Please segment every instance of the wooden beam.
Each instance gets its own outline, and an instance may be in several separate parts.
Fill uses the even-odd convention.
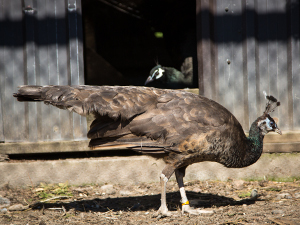
[[[264,153],[293,153],[300,152],[300,142],[297,142],[293,143],[268,143],[264,144],[263,154]]]
[[[0,154],[22,154],[43,153],[49,153],[68,152],[89,151],[90,151],[89,147],[88,146],[89,140],[84,140],[86,141],[71,141],[49,142],[44,142],[26,143],[20,142],[22,143],[1,143],[0,146]]]
[[[266,135],[264,139],[264,143],[291,143],[300,142],[300,132],[298,131],[282,131],[283,134],[281,135],[276,134],[278,133],[270,133]]]
[[[85,140],[83,141],[72,141],[50,142],[24,143],[0,143],[0,154],[25,154],[48,153],[76,152],[88,151],[114,150],[126,150],[128,145],[107,145],[93,149],[88,147],[89,140]],[[300,141],[294,142],[288,142],[291,140],[299,140],[300,136],[298,135],[289,133],[289,134],[284,136],[283,134],[278,141],[274,136],[270,138],[265,140],[264,145],[264,153],[285,153],[300,152]],[[278,142],[280,140],[283,142]]]

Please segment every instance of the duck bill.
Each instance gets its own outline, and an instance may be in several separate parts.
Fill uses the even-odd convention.
[[[282,133],[280,129],[278,128],[277,128],[273,131],[275,132],[281,135],[282,135]]]
[[[152,78],[150,75],[145,82],[144,86],[145,85],[146,85],[154,80]]]

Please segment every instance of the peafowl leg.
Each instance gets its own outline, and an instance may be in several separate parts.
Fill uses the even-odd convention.
[[[197,215],[204,213],[210,213],[214,212],[212,211],[197,209],[190,207],[189,202],[187,198],[185,190],[183,180],[184,175],[185,177],[185,171],[186,167],[181,167],[183,168],[176,169],[175,172],[176,178],[179,188],[181,197],[182,209],[182,213],[183,215],[185,211],[186,212],[190,214]]]
[[[162,172],[161,177],[160,175],[161,191],[161,205],[158,211],[158,213],[159,213],[165,216],[171,216],[171,212],[168,211],[166,200],[166,185],[169,179],[174,172],[174,168],[170,166],[167,165]]]

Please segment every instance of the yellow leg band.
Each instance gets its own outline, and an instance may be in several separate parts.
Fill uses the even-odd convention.
[[[184,202],[186,203],[182,203],[182,207],[184,205],[189,205],[189,201]]]

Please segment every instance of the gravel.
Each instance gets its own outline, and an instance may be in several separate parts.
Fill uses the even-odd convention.
[[[190,181],[186,183],[186,192],[192,206],[211,213],[196,215],[181,214],[180,196],[176,182],[171,180],[167,185],[167,201],[169,209],[174,215],[167,217],[161,216],[156,213],[160,205],[160,183],[142,183],[134,185],[123,185],[111,184],[91,185],[79,187],[68,186],[68,192],[71,196],[47,196],[41,200],[41,192],[47,190],[45,186],[17,188],[6,185],[0,189],[1,196],[0,200],[14,209],[14,211],[7,206],[0,211],[0,224],[40,224],[44,225],[65,224],[130,224],[134,225],[143,224],[239,224],[299,224],[300,212],[300,198],[295,197],[300,194],[300,181],[291,182],[253,181],[234,182],[232,179],[227,182],[215,181]]]

